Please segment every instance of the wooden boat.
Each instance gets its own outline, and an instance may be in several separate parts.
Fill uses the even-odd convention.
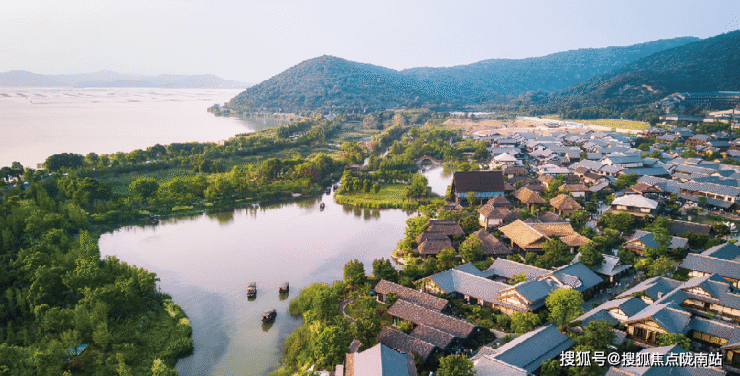
[[[264,311],[262,315],[262,321],[263,323],[267,323],[272,321],[275,320],[276,314],[277,314],[275,309],[267,309],[269,310]]]
[[[285,294],[289,293],[289,284],[286,280],[286,282],[282,283],[280,287],[279,288],[279,293],[281,294]]]
[[[323,209],[325,208],[325,204],[326,203],[322,202],[320,204],[320,209],[324,210]]]
[[[250,298],[255,298],[257,293],[256,284],[256,282],[250,282],[247,289],[247,297]]]
[[[327,187],[325,190],[325,192],[327,195],[331,193],[331,187]]]

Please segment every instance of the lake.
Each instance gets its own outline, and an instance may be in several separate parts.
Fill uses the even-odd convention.
[[[14,160],[20,162],[25,166],[35,168],[50,155],[58,153],[71,153],[86,154],[92,152],[106,154],[143,149],[158,143],[164,145],[176,142],[214,142],[226,139],[240,133],[252,132],[258,124],[234,118],[217,117],[207,111],[208,106],[225,103],[241,91],[237,89],[165,89],[143,88],[0,88],[0,125],[4,133],[0,140],[0,166],[10,166]]]
[[[286,336],[302,324],[302,320],[288,315],[289,299],[280,300],[277,291],[283,280],[290,283],[290,299],[295,298],[303,288],[315,282],[331,283],[343,278],[343,265],[354,258],[364,263],[367,275],[372,274],[372,260],[382,258],[389,259],[396,244],[404,236],[405,222],[411,215],[401,210],[377,210],[352,208],[335,203],[332,196],[324,195],[318,199],[307,199],[292,203],[183,218],[164,221],[158,225],[128,227],[103,235],[99,241],[102,256],[113,255],[126,262],[156,273],[160,279],[159,288],[173,296],[173,300],[182,306],[193,324],[194,354],[178,362],[177,369],[181,375],[265,375],[279,366],[280,348]],[[435,193],[444,192],[449,181],[440,167],[426,172]],[[264,329],[260,321],[261,312],[274,307],[278,312],[275,325]],[[245,288],[250,281],[257,282],[258,293],[255,301],[248,301]],[[323,211],[318,207],[322,200],[327,205]]]

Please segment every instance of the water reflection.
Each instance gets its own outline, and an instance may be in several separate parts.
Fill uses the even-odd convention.
[[[234,217],[234,213],[235,211],[236,210],[232,209],[231,210],[215,212],[209,212],[205,214],[209,218],[217,220],[221,225],[227,224],[232,221],[233,221]]]
[[[269,321],[271,322],[263,323],[262,326],[262,330],[263,332],[267,332],[272,328],[275,323],[274,321]]]
[[[201,214],[164,220],[158,226],[139,226],[123,228],[100,237],[101,256],[115,255],[123,261],[155,272],[161,278],[160,289],[169,294],[189,315],[193,328],[194,354],[178,362],[177,369],[182,376],[240,374],[265,375],[279,366],[281,347],[286,337],[303,323],[301,318],[291,316],[288,311],[290,296],[277,294],[280,285],[289,280],[293,299],[312,282],[331,283],[342,278],[344,265],[348,260],[359,259],[369,273],[374,259],[389,258],[398,241],[403,237],[408,213],[401,210],[385,210],[353,208],[335,203],[333,198],[322,195],[322,201],[314,197],[291,203],[270,203],[226,212]],[[277,309],[278,319],[268,328],[262,328],[261,315],[266,309]],[[246,285],[255,280],[260,290],[256,299],[246,299]],[[448,185],[450,181],[430,179],[433,191],[435,181]],[[326,209],[322,212],[317,205],[324,201]]]

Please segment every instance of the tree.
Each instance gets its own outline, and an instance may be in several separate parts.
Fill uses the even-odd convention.
[[[604,259],[602,252],[599,249],[597,244],[592,241],[580,247],[579,248],[580,256],[579,261],[585,265],[590,267],[595,265],[599,265],[603,263]]]
[[[442,220],[453,220],[454,218],[451,212],[444,209],[440,209],[437,213],[437,219]]]
[[[467,262],[472,262],[477,260],[483,256],[482,248],[484,243],[475,235],[471,234],[459,247],[459,252],[463,259]]]
[[[719,223],[715,223],[712,227],[719,237],[724,237],[730,234],[730,228],[725,224],[721,222],[717,222]]]
[[[378,279],[383,279],[394,282],[398,282],[398,272],[393,266],[389,260],[385,259],[377,259],[373,261],[372,269],[373,267],[373,276]]]
[[[471,191],[466,194],[466,201],[467,201],[469,206],[472,207],[476,204],[477,200],[477,198],[476,193]]]
[[[526,333],[535,329],[539,324],[540,326],[541,321],[538,315],[532,312],[520,313],[522,312],[515,312],[511,317],[511,321],[510,326],[511,330],[518,334]]]
[[[569,246],[558,239],[550,239],[545,242],[542,247],[544,254],[538,258],[538,263],[541,268],[549,269],[554,266],[559,266],[568,262],[571,257],[568,252]]]
[[[375,182],[372,187],[373,191],[375,194],[379,193],[381,186],[379,182]]]
[[[129,184],[129,190],[134,197],[145,200],[153,196],[157,191],[159,187],[157,181],[153,178],[139,178]]]
[[[406,187],[406,193],[407,197],[412,198],[422,198],[427,196],[428,188],[428,182],[426,178],[421,174],[415,174],[412,178],[411,184]]]
[[[691,340],[684,335],[679,333],[665,333],[657,335],[657,341],[659,346],[667,346],[676,344],[677,345],[686,351],[690,351]]]
[[[477,373],[473,368],[473,363],[467,356],[459,354],[461,355],[449,355],[441,358],[439,364],[437,371],[437,375],[442,376],[473,376]]]
[[[584,330],[583,334],[574,338],[576,345],[576,351],[600,351],[605,350],[607,345],[610,345],[615,337],[612,325],[607,322],[595,320],[588,323]]]
[[[459,222],[459,223],[463,230],[467,233],[471,233],[476,231],[481,228],[480,223],[479,225],[478,217],[475,215],[468,215]]]
[[[438,262],[437,265],[437,271],[439,272],[450,269],[455,266],[455,251],[450,248],[445,248],[437,254],[436,258]]]
[[[365,272],[363,263],[355,259],[345,264],[344,269],[344,281],[348,284],[353,286],[357,288],[363,286],[367,282],[367,278]]]
[[[675,269],[676,265],[675,261],[671,259],[667,256],[661,256],[647,266],[648,272],[649,277],[659,276],[665,274]]]
[[[50,171],[57,171],[65,167],[71,169],[75,169],[84,165],[84,156],[78,154],[62,153],[52,155],[47,158],[44,164],[45,168]]]
[[[589,214],[586,212],[582,210],[576,210],[570,214],[570,221],[574,226],[575,227],[581,227],[587,222],[589,218]]]
[[[551,293],[546,299],[546,305],[550,313],[549,318],[552,321],[563,327],[576,318],[584,313],[582,305],[584,302],[581,293],[572,289],[560,289]]]
[[[515,285],[521,282],[525,282],[527,279],[525,272],[522,272],[515,276],[515,278],[510,281],[509,282],[510,285]]]

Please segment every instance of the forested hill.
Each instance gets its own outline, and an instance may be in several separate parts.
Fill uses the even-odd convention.
[[[404,75],[397,71],[373,65],[354,62],[340,58],[326,55],[307,60],[257,85],[251,87],[231,100],[229,104],[233,108],[245,108],[257,110],[280,110],[290,112],[321,109],[343,111],[372,110],[405,106],[419,107],[432,101],[436,103],[440,99],[424,91],[418,80]]]
[[[564,103],[579,103],[580,105],[601,104],[617,108],[652,102],[676,92],[735,91],[740,90],[740,30],[728,33],[658,52],[628,64],[620,68],[566,89],[554,96],[555,102]]]
[[[241,93],[229,103],[232,109],[283,111],[294,112],[304,110],[359,111],[401,107],[457,108],[465,105],[485,103],[500,95],[517,94],[529,91],[548,90],[559,90],[661,50],[698,40],[692,36],[639,44],[631,46],[573,50],[535,58],[513,60],[509,59],[492,59],[468,65],[446,68],[416,68],[398,71],[368,64],[364,64],[330,56],[323,56],[305,61]]]
[[[514,94],[529,91],[554,91],[563,89],[622,66],[656,52],[693,42],[700,39],[693,37],[682,37],[672,39],[660,40],[627,46],[580,49],[556,53],[541,57],[521,59],[490,59],[471,64],[445,68],[414,68],[401,71],[405,74],[435,82],[443,82],[456,81],[470,87],[471,93],[479,95]]]

